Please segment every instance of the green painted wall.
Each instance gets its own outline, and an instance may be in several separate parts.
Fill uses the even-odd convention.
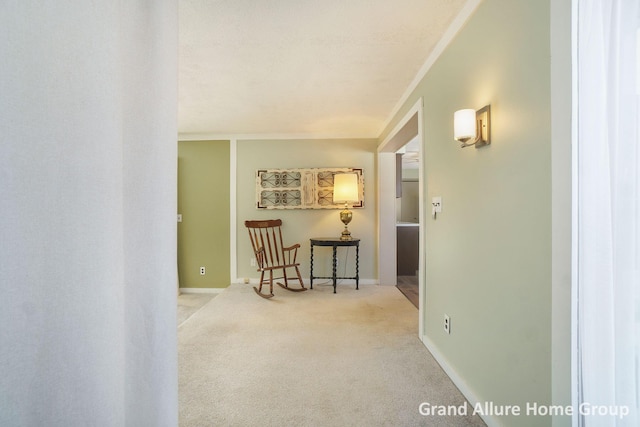
[[[490,401],[498,405],[519,405],[524,409],[528,401],[548,406],[551,401],[551,188],[550,73],[550,21],[549,2],[522,0],[485,0],[432,67],[384,133],[389,132],[420,96],[424,98],[424,117],[425,201],[441,195],[444,208],[436,219],[426,216],[426,278],[425,333],[428,344],[463,381],[463,387],[481,401]],[[453,140],[453,112],[462,108],[478,108],[491,103],[492,125],[492,144],[481,149],[461,148]],[[543,417],[500,417],[498,422],[508,425],[547,426],[552,421]],[[451,317],[451,335],[443,331],[444,313]]]
[[[244,220],[255,219],[282,218],[283,222],[283,231],[286,244],[300,243],[302,246],[298,255],[303,278],[309,278],[309,237],[338,237],[344,227],[339,218],[339,210],[257,210],[255,202],[255,173],[257,169],[274,168],[355,167],[364,169],[365,198],[364,209],[353,209],[353,219],[349,226],[352,236],[361,238],[360,249],[360,280],[377,280],[376,215],[377,195],[375,161],[377,140],[371,139],[337,139],[335,140],[267,140],[253,141],[245,140],[237,142],[237,240],[238,278],[259,278],[256,268],[250,266],[250,260],[253,255],[248,234],[244,225]],[[330,249],[324,255],[322,249],[314,250],[314,275],[330,275]],[[338,272],[344,274],[343,267],[351,268],[354,264],[355,251],[351,250],[346,260],[340,256]],[[348,269],[347,275],[352,275]]]
[[[178,213],[182,214],[183,220],[178,226],[178,264],[180,288],[223,288],[230,284],[230,161],[230,141],[181,141],[178,145]],[[199,270],[202,265],[206,268],[206,274],[201,276]]]

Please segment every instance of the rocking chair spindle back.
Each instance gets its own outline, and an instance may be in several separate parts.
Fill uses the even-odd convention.
[[[274,220],[249,220],[244,222],[248,230],[258,269],[261,274],[259,288],[254,287],[255,292],[264,298],[269,298],[273,297],[273,290],[274,270],[282,270],[282,276],[274,278],[276,279],[283,278],[284,284],[277,282],[278,285],[285,289],[298,292],[307,290],[305,289],[299,270],[299,263],[296,261],[298,248],[300,248],[300,243],[287,247],[283,245],[282,228],[282,220],[278,219]],[[289,280],[298,280],[301,288],[291,288],[287,285]],[[270,294],[262,294],[262,285],[268,283],[270,288]],[[294,268],[297,277],[287,277],[287,268]],[[269,277],[265,279],[265,272],[269,272]]]

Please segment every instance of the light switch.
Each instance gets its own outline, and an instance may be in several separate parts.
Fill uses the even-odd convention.
[[[439,214],[442,210],[442,200],[440,196],[435,196],[437,197],[432,197],[432,215],[433,219],[436,219],[437,215],[438,212]]]
[[[435,196],[437,197],[432,197],[432,200],[433,212],[438,213],[440,213],[442,210],[442,200],[441,196]]]
[[[182,214],[177,214],[177,222],[182,222]]]

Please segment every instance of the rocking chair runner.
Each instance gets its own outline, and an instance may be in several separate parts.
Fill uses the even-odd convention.
[[[263,298],[270,298],[274,296],[273,291],[274,270],[282,270],[282,277],[275,277],[284,279],[284,284],[277,282],[278,285],[285,289],[292,291],[299,292],[307,290],[304,286],[296,260],[298,247],[299,249],[301,244],[297,244],[287,247],[283,246],[282,232],[281,230],[282,220],[278,219],[274,220],[253,220],[245,221],[245,225],[248,230],[256,260],[258,269],[261,273],[259,288],[254,287],[255,292]],[[287,268],[294,268],[298,278],[287,278]],[[287,280],[298,280],[300,284],[300,288],[290,288]],[[270,292],[268,295],[262,293],[262,286],[269,282]],[[269,272],[269,279],[264,279],[265,272]]]

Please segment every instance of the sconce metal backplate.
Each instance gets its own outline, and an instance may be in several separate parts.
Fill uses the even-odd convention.
[[[476,111],[476,119],[478,127],[478,135],[480,136],[479,140],[475,143],[475,147],[479,148],[483,146],[491,144],[490,123],[491,118],[490,109],[490,105],[487,105],[480,109]]]

